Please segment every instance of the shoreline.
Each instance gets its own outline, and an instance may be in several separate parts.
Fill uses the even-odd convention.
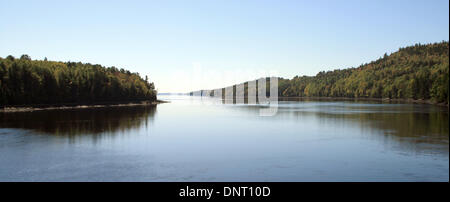
[[[443,107],[449,107],[448,103],[443,102],[441,103],[435,102],[431,100],[427,100],[417,99],[419,100],[412,99],[398,98],[394,99],[388,98],[360,98],[338,97],[287,97],[282,96],[278,97],[279,102],[280,101],[293,101],[291,100],[301,101],[305,100],[305,101],[309,100],[324,101],[372,101],[380,102],[393,103],[405,103],[422,104],[438,106]],[[190,96],[194,96],[196,95],[192,95]],[[209,97],[211,96],[207,96],[205,97]],[[206,96],[201,96],[204,97]]]
[[[156,100],[154,101],[139,101],[117,102],[109,102],[87,103],[75,103],[53,104],[43,104],[27,105],[5,106],[0,106],[0,113],[29,112],[47,110],[58,110],[77,109],[96,108],[119,107],[145,106],[155,106],[158,104],[169,103],[169,101]]]
[[[279,97],[279,100],[286,99],[312,100],[338,100],[359,101],[376,101],[383,102],[406,103],[423,104],[440,106],[445,107],[449,107],[448,103],[440,103],[434,102],[430,100],[426,100],[418,99],[420,100],[410,99],[401,99],[395,98],[397,99],[385,98],[358,98],[338,97]]]

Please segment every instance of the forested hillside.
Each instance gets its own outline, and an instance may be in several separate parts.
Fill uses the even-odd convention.
[[[428,99],[438,102],[448,102],[449,86],[449,42],[442,42],[424,45],[417,44],[417,45],[399,49],[398,51],[389,55],[385,54],[382,58],[364,65],[354,68],[324,72],[319,72],[316,76],[310,77],[306,76],[300,77],[297,76],[290,80],[281,79],[279,85],[280,96],[332,97],[369,98],[395,98]]]
[[[419,44],[401,49],[389,55],[386,54],[378,60],[360,66],[356,68],[350,68],[325,72],[320,72],[315,76],[297,76],[291,79],[287,79],[279,78],[279,87],[278,92],[280,97],[335,97],[358,98],[378,98],[428,100],[435,102],[444,102],[448,103],[449,99],[449,42],[443,42],[439,43],[429,44],[423,45]],[[243,84],[247,87],[247,81]],[[196,93],[192,92],[191,95]]]
[[[123,69],[118,69],[114,67],[107,68],[100,65],[95,65],[87,63],[63,62],[59,62],[43,60],[33,60],[27,55],[22,55],[19,59],[9,56],[5,58],[0,58],[0,106],[11,105],[42,104],[79,103],[113,102],[118,101],[151,100],[156,100],[156,92],[153,83],[149,83],[147,78],[141,78],[138,73],[132,73]]]

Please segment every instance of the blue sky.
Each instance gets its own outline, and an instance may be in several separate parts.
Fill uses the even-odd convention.
[[[125,68],[149,77],[156,85],[159,92],[185,92],[202,88],[214,88],[251,79],[256,75],[274,74],[287,78],[291,78],[296,75],[314,75],[320,71],[347,68],[377,59],[385,53],[396,51],[400,47],[421,43],[449,41],[449,0],[373,0],[265,1],[224,1],[217,0],[203,1],[190,0],[180,1],[40,1],[0,0],[0,58],[8,55],[19,56],[25,53],[38,60],[46,57],[50,60],[67,61],[79,61]]]

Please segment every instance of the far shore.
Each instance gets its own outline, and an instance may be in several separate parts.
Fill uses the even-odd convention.
[[[431,100],[415,99],[407,99],[403,98],[399,99],[383,98],[366,98],[360,97],[360,98],[338,97],[285,97],[283,96],[278,98],[279,101],[293,101],[291,100],[306,101],[310,100],[317,101],[374,101],[378,102],[395,103],[406,103],[423,104],[440,106],[445,107],[449,107],[448,103],[444,102],[439,103]],[[196,95],[192,95],[190,96],[194,96]]]
[[[279,100],[288,99],[309,100],[338,100],[359,101],[378,101],[392,103],[406,103],[425,104],[443,106],[444,106],[448,107],[448,103],[444,102],[442,103],[435,102],[431,100],[415,99],[401,99],[381,98],[358,98],[338,97],[279,97]]]
[[[74,109],[95,108],[118,107],[144,106],[152,106],[164,103],[168,103],[168,101],[158,100],[153,101],[138,101],[116,102],[110,102],[88,103],[74,103],[52,104],[42,104],[26,105],[4,106],[0,106],[0,113],[23,112],[29,112],[45,110],[57,110]]]

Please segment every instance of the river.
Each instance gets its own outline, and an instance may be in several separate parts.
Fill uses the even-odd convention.
[[[449,131],[448,108],[422,104],[388,104],[371,101],[280,101],[276,113],[272,116],[259,116],[262,105],[224,104],[210,98],[183,96],[162,96],[158,98],[171,102],[152,106],[116,107],[108,108],[57,110],[11,113],[0,113],[0,181],[449,181]]]

